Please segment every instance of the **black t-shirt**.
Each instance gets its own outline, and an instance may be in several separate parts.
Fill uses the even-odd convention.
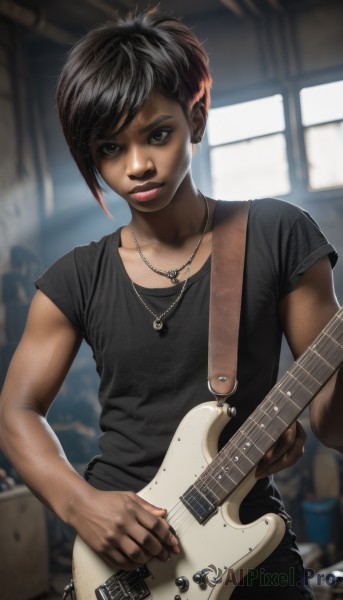
[[[210,259],[189,280],[183,297],[166,319],[164,328],[158,334],[152,327],[153,317],[137,297],[119,255],[120,234],[120,229],[96,242],[76,248],[57,261],[36,283],[82,333],[92,349],[100,380],[99,397],[102,409],[100,423],[102,434],[99,441],[100,453],[94,460],[88,476],[90,483],[100,489],[130,490],[139,491],[153,478],[159,467],[178,424],[184,415],[195,405],[213,399],[207,388],[207,359]],[[282,332],[278,309],[279,300],[292,289],[304,272],[323,256],[329,256],[333,266],[338,256],[309,215],[293,205],[279,200],[263,199],[252,202],[249,216],[240,331],[238,366],[238,389],[231,401],[237,408],[237,415],[222,434],[220,440],[221,446],[267,394],[277,379]],[[272,483],[264,479],[256,485],[252,493],[255,502],[246,501],[248,519],[269,510],[279,510],[280,499]],[[137,291],[156,314],[161,314],[179,294],[181,283],[167,288],[150,289],[137,285]]]

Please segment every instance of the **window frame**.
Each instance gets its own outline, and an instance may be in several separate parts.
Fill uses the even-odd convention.
[[[286,89],[281,82],[272,82],[268,85],[250,86],[232,91],[224,92],[220,92],[213,95],[211,103],[211,109],[218,108],[261,99],[276,95],[280,95],[282,97],[284,112],[285,127],[284,131],[265,134],[226,143],[210,146],[207,133],[206,136],[206,143],[208,150],[208,155],[210,158],[211,149],[239,143],[245,141],[260,139],[264,137],[269,137],[277,133],[281,133],[285,136],[286,148],[286,154],[288,165],[290,187],[290,191],[285,194],[280,194],[280,198],[289,201],[292,196],[292,192],[294,188],[294,174],[292,153],[290,151],[291,143],[291,139],[289,121],[288,98],[286,93]]]
[[[281,196],[284,200],[296,203],[304,203],[322,202],[328,199],[342,199],[343,186],[329,188],[313,189],[309,188],[309,179],[308,164],[305,141],[305,130],[307,126],[303,126],[300,99],[300,90],[304,88],[343,80],[343,68],[339,67],[329,70],[300,74],[283,81],[272,81],[267,84],[250,86],[224,91],[213,91],[212,96],[211,109],[259,99],[277,94],[282,95],[285,117],[285,128],[284,133],[286,141],[286,151],[289,168],[290,192]],[[209,146],[207,135],[205,141],[207,152],[203,155],[208,157],[213,146]],[[237,142],[229,142],[233,144]]]

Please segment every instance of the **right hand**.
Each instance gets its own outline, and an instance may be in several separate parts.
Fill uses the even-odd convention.
[[[76,516],[73,525],[82,539],[99,555],[112,566],[129,571],[136,569],[155,557],[165,562],[170,559],[172,553],[176,554],[180,553],[178,540],[172,532],[165,518],[167,511],[150,504],[132,492],[103,492],[92,488],[86,507],[76,507]]]

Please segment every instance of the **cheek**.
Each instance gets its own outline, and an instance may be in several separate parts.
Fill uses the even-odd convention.
[[[119,182],[118,173],[118,167],[114,164],[116,163],[112,162],[108,161],[109,162],[104,162],[98,170],[102,178],[105,182],[106,184],[112,188],[114,183],[118,183]]]
[[[171,163],[170,168],[174,171],[187,171],[191,165],[192,157],[192,144],[185,142],[181,145],[180,145],[174,149],[171,155]]]

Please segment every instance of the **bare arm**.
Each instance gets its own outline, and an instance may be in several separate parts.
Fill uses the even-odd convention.
[[[63,493],[68,486],[82,485],[82,481],[67,461],[61,445],[44,418],[70,367],[81,342],[81,337],[62,314],[44,294],[38,292],[33,300],[24,334],[11,363],[1,395],[0,412],[0,439],[2,448],[9,458],[20,475],[37,496],[42,500],[64,520],[68,521],[68,503],[63,500],[69,496]],[[58,481],[63,472],[63,481]]]
[[[334,293],[331,269],[328,258],[323,258],[305,273],[295,288],[281,301],[280,312],[286,337],[295,359],[302,354],[324,327],[333,315],[337,312],[338,306]],[[310,407],[311,425],[318,438],[325,444],[343,452],[342,433],[343,405],[343,372],[341,368],[340,373],[332,378],[328,384],[313,401]],[[284,433],[261,461],[256,472],[256,477],[259,478],[276,473],[294,464],[303,454],[306,435],[300,423],[296,421]]]
[[[42,292],[37,292],[31,307],[25,332],[11,363],[1,396],[0,409],[0,442],[2,448],[18,472],[33,492],[64,521],[73,526],[88,544],[108,561],[125,568],[131,569],[155,556],[167,559],[172,546],[176,547],[177,541],[171,534],[164,518],[165,510],[151,506],[134,494],[127,492],[101,492],[89,485],[70,465],[57,438],[46,421],[45,416],[69,369],[81,343],[81,335],[51,301]]]
[[[337,311],[339,307],[334,293],[331,269],[328,258],[323,258],[305,273],[296,287],[283,300],[281,306],[281,315],[287,340],[295,358],[302,354]],[[343,451],[342,433],[343,415],[343,372],[341,368],[337,375],[333,376],[328,383],[312,402],[310,406],[311,425],[314,432],[325,445]]]

